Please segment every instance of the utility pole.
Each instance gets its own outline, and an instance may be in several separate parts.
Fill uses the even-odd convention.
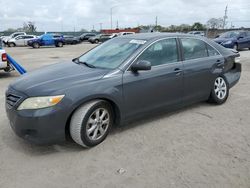
[[[111,23],[110,24],[111,28],[109,29],[113,29],[113,9],[117,7],[118,5],[111,7],[110,10],[110,21]]]
[[[157,15],[155,18],[155,31],[157,31],[158,19]]]
[[[95,29],[94,24],[92,27],[92,31],[96,30]]]
[[[119,23],[117,19],[116,28],[119,29]]]
[[[102,29],[102,24],[104,23],[99,23],[100,25],[100,32]]]
[[[228,11],[228,4],[225,9],[225,13],[223,19],[223,29],[225,29],[226,23],[226,21],[228,17],[227,15]]]

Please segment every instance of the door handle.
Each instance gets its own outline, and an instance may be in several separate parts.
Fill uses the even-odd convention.
[[[216,62],[217,67],[222,67],[224,64],[225,63],[220,61],[222,60],[218,60],[216,61],[217,63]]]
[[[182,71],[180,68],[176,68],[175,70],[174,68],[174,72],[176,75],[180,75]]]

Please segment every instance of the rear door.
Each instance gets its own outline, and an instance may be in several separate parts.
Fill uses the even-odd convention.
[[[125,109],[125,113],[128,118],[148,111],[162,107],[170,107],[181,104],[182,97],[183,93],[183,84],[182,63],[179,59],[177,45],[175,37],[170,39],[163,39],[154,43],[150,46],[140,55],[135,59],[134,63],[141,60],[145,60],[151,62],[152,67],[151,70],[134,72],[130,70],[125,71],[123,78],[123,88]]]
[[[203,100],[209,97],[215,79],[222,71],[224,64],[224,59],[222,55],[216,50],[211,46],[202,40],[194,38],[182,38],[180,39],[182,46],[183,52],[184,80],[184,94],[183,101],[186,103],[192,103],[198,101]]]

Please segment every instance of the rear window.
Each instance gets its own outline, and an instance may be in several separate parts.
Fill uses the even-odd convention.
[[[206,45],[208,45],[203,41],[198,39],[188,38],[182,38],[181,40],[183,48],[184,56],[185,60],[188,60],[200,58],[207,57],[208,55],[207,49]]]
[[[215,56],[220,55],[217,50],[214,49],[214,48],[207,44],[208,55],[211,56]]]

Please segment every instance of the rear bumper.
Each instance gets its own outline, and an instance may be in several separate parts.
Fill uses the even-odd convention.
[[[240,79],[241,75],[241,64],[239,63],[235,63],[235,65],[233,69],[232,69],[228,72],[223,75],[226,77],[226,78],[229,85],[229,88],[231,88],[236,84],[237,84]]]
[[[8,66],[7,61],[4,62],[0,61],[0,69],[3,69],[7,67]]]

